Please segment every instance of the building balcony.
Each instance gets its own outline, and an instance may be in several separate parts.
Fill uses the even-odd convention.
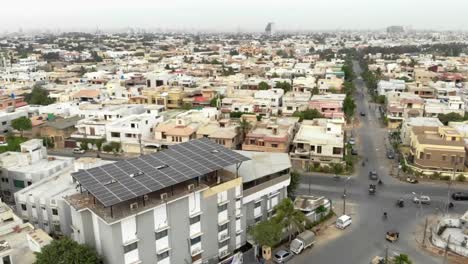
[[[77,132],[74,133],[70,135],[71,138],[82,139],[101,139],[105,138],[105,135],[93,135]]]

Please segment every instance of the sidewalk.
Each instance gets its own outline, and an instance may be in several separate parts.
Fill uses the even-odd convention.
[[[438,219],[438,215],[432,215],[428,217],[428,227],[425,241],[424,246],[422,242],[423,238],[424,223],[419,223],[414,233],[414,240],[418,247],[423,250],[434,256],[444,257],[444,249],[436,247],[431,243],[430,236],[430,227],[436,223]],[[467,258],[461,256],[449,251],[447,255],[447,263],[454,264],[467,264]]]

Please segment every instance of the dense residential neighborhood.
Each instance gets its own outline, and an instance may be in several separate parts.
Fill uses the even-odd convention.
[[[468,96],[468,35],[462,32],[418,31],[391,25],[383,31],[345,31],[301,33],[273,32],[273,23],[268,23],[263,33],[154,33],[138,30],[128,32],[0,33],[0,263],[103,263],[107,264],[264,263],[343,263],[467,263],[468,253],[468,185]]]

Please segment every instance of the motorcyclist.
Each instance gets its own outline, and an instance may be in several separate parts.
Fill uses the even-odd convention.
[[[382,180],[380,179],[379,178],[378,183],[379,185],[383,184]]]
[[[385,213],[384,211],[383,215],[384,219],[387,219],[387,215],[388,216],[386,211]]]

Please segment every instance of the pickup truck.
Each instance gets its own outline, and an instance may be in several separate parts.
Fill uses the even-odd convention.
[[[291,251],[296,254],[300,254],[303,250],[311,246],[315,243],[315,233],[309,230],[306,230],[300,234],[291,242],[290,247],[290,251]]]

